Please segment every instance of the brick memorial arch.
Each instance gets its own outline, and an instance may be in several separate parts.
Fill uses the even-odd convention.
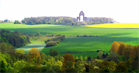
[[[81,16],[83,16],[83,21],[86,21],[87,20],[87,16],[86,18],[83,11],[82,10],[79,14],[79,17],[77,17],[77,21],[80,22],[81,22]]]

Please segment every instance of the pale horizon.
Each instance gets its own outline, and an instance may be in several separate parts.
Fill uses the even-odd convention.
[[[54,17],[63,16],[71,17],[75,18],[79,16],[80,11],[82,11],[85,13],[85,17],[102,17],[111,18],[118,22],[123,23],[139,23],[139,0],[79,0],[81,1],[77,0],[0,0],[0,20],[6,20],[4,19],[13,20],[11,21],[17,20],[21,21],[23,19],[27,17],[39,17],[44,16],[48,17],[50,16]]]

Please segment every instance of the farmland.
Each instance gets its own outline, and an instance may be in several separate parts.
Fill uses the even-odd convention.
[[[112,41],[120,41],[124,42],[128,44],[134,45],[138,45],[139,41],[138,39],[139,35],[137,35],[139,31],[139,29],[127,28],[125,30],[124,26],[122,29],[118,28],[114,28],[110,27],[110,25],[106,27],[109,27],[109,28],[101,28],[97,27],[98,28],[90,27],[91,26],[101,26],[106,25],[108,24],[99,25],[95,25],[79,26],[75,26],[57,25],[44,24],[36,25],[28,25],[22,24],[4,23],[0,23],[0,29],[6,29],[15,31],[19,31],[25,33],[29,33],[34,34],[40,31],[41,35],[52,34],[57,34],[66,35],[66,39],[58,45],[53,47],[48,47],[41,50],[40,51],[44,53],[48,54],[50,49],[56,49],[63,54],[62,52],[68,52],[77,51],[81,51],[84,53],[73,53],[71,54],[79,56],[80,54],[84,56],[86,56],[84,55],[95,57],[93,56],[98,54],[95,52],[91,53],[83,52],[86,51],[97,51],[95,50],[109,51],[112,43],[114,42]],[[99,37],[76,37],[76,36],[81,34],[87,34],[96,36],[97,35]],[[32,43],[37,43],[37,41],[33,40],[32,39]],[[111,24],[111,25],[115,26],[117,24]],[[135,24],[137,27],[137,25],[138,24],[133,23],[133,25]],[[119,24],[123,24],[121,23],[116,23]],[[123,25],[125,25],[124,22]],[[40,43],[39,41],[38,43]],[[33,46],[32,47],[33,49]],[[22,50],[22,47],[21,48]]]
[[[125,29],[109,28],[96,28],[90,27],[78,26],[74,26],[58,25],[49,25],[47,24],[33,25],[17,24],[9,23],[0,23],[0,29],[7,29],[15,31],[19,31],[24,33],[27,32],[25,33],[30,33],[34,34],[38,32],[39,32],[43,35],[50,34],[59,34],[69,36],[76,36],[80,34],[85,34],[96,35],[101,36],[116,37],[127,37],[134,38],[132,37],[136,38],[139,37],[139,35],[137,35],[139,31],[138,31],[139,29]],[[133,25],[135,24],[134,22]],[[91,24],[90,26],[92,26]]]
[[[93,25],[85,25],[85,27],[91,27],[104,28],[139,28],[139,23],[107,23],[109,24],[105,24]]]

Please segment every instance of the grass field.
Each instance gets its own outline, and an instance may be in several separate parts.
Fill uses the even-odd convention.
[[[117,23],[117,24],[118,25],[122,25],[123,28],[114,28],[112,27],[116,27],[116,24],[111,24],[95,25],[86,25],[90,27],[82,26],[74,26],[56,25],[50,25],[46,24],[38,25],[28,25],[22,24],[4,23],[0,23],[0,29],[6,29],[15,31],[19,31],[25,33],[31,33],[33,34],[39,32],[43,35],[50,34],[60,34],[68,36],[76,36],[81,34],[85,34],[96,35],[99,37],[66,37],[66,39],[58,45],[53,47],[45,48],[42,50],[41,51],[45,53],[49,53],[49,50],[52,49],[56,49],[60,52],[80,51],[94,51],[98,50],[109,51],[112,43],[114,41],[120,41],[124,42],[128,44],[134,45],[138,45],[139,43],[139,37],[138,32],[139,34],[139,29],[137,28],[124,28],[123,25],[130,25],[127,23]],[[87,55],[92,57],[97,56],[97,53],[89,53],[83,52],[85,53],[71,53],[79,56],[80,54],[84,56]],[[132,23],[129,24],[138,27],[138,24]],[[100,28],[96,26],[102,26],[102,27],[106,26],[107,25],[108,28]],[[32,40],[32,43],[37,43],[38,40]],[[89,26],[95,26],[98,28],[91,27]]]
[[[91,27],[104,28],[139,28],[139,23],[108,23],[110,24],[105,24],[93,25],[85,25],[85,27]]]
[[[56,49],[60,52],[64,52],[75,51],[95,51],[100,50],[105,51],[109,51],[111,47],[111,45],[113,42],[114,41],[120,41],[124,42],[128,44],[134,45],[138,45],[139,43],[137,40],[139,39],[137,38],[130,38],[122,37],[118,37],[112,38],[114,37],[108,37],[100,36],[98,37],[75,37],[67,38],[62,42],[58,45],[53,47],[48,47],[43,49],[42,52],[47,53],[48,53],[50,49]]]
[[[116,37],[137,37],[135,38],[139,37],[139,35],[136,35],[139,33],[139,29],[125,29],[109,28],[94,28],[79,26],[73,26],[57,25],[50,25],[46,24],[38,25],[29,25],[21,24],[5,23],[0,23],[0,29],[7,29],[15,31],[18,30],[16,31],[20,31],[24,33],[26,32],[27,33],[31,33],[33,34],[39,32],[43,35],[50,34],[60,34],[70,36],[76,36],[80,34],[88,34],[101,36]]]

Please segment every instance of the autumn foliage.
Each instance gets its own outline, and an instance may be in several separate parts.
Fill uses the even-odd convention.
[[[66,54],[64,55],[63,66],[65,66],[67,61],[69,61],[73,62],[73,66],[75,62],[75,59],[73,55],[71,54]]]
[[[115,41],[112,43],[111,50],[109,51],[113,52],[117,52],[119,55],[124,56],[125,56],[126,59],[132,59],[132,62],[134,60],[138,60],[139,54],[139,45],[137,46],[133,46],[129,44],[125,44],[124,42],[117,42]],[[118,48],[118,46],[119,46],[119,47]]]
[[[118,49],[120,45],[118,42],[114,41],[111,46],[111,48],[110,52],[117,52]]]
[[[134,60],[139,60],[139,44],[138,46],[134,46],[134,47],[135,48],[131,49],[130,53],[130,57]]]
[[[122,52],[125,47],[125,45],[124,44],[120,44],[119,49],[118,47],[117,53],[120,55],[122,55]]]
[[[40,53],[38,49],[36,48],[30,48],[32,49],[28,51],[30,52],[27,53],[27,59],[30,61],[34,61],[38,63],[40,63],[41,59]]]

